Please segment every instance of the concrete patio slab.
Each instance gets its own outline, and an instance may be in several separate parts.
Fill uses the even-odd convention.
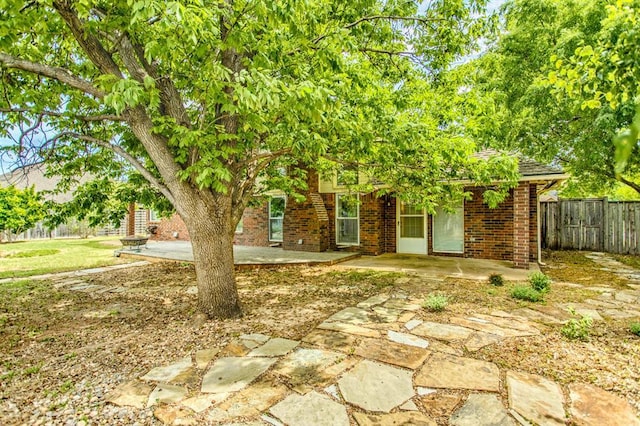
[[[369,269],[418,273],[436,277],[449,277],[479,280],[486,280],[492,274],[500,274],[507,280],[526,280],[529,274],[539,270],[538,266],[532,263],[529,270],[515,269],[511,262],[480,259],[473,259],[424,255],[397,254],[390,253],[377,256],[364,256],[341,263],[340,267],[348,268]]]
[[[234,250],[234,263],[238,269],[257,266],[264,267],[274,267],[282,265],[331,265],[359,257],[359,253],[347,252],[308,252],[287,250],[277,247],[252,247],[235,245]],[[149,241],[146,247],[139,251],[125,249],[117,250],[116,255],[122,257],[150,260],[164,260],[186,262],[193,262],[192,244],[187,241]]]

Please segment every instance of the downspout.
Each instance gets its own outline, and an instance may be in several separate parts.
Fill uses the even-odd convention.
[[[537,263],[541,266],[546,266],[542,261],[541,226],[541,214],[540,209],[541,205],[540,200],[540,194],[537,194],[536,197],[537,208],[536,212],[537,218],[537,258],[538,256]]]

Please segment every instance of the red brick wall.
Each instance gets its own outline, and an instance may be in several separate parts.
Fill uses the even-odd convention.
[[[397,201],[395,197],[386,196],[385,205],[385,217],[384,226],[386,235],[384,248],[384,252],[389,253],[396,253],[397,249],[396,238],[396,233],[397,229],[396,224],[396,205]]]
[[[360,209],[359,213],[360,223],[360,244],[355,246],[349,246],[342,248],[342,250],[351,251],[356,251],[366,255],[378,255],[387,252],[395,252],[395,200],[389,197],[378,197],[373,193],[369,194],[360,195]],[[329,250],[336,250],[336,218],[335,213],[336,194],[321,194],[329,217],[329,225],[328,229],[329,241]],[[387,202],[392,205],[387,207]]]
[[[328,236],[329,228],[329,218],[322,199],[318,193],[308,193],[305,200],[301,202],[297,202],[291,198],[287,202],[283,223],[283,248],[287,250],[296,250],[316,252],[326,251],[329,245],[329,240]]]
[[[385,199],[372,194],[361,195],[360,198],[361,203],[360,208],[360,252],[367,255],[378,255],[385,252]]]
[[[268,246],[272,244],[269,240],[268,206],[269,205],[268,201],[264,201],[260,206],[248,207],[244,211],[242,219],[243,225],[243,230],[241,233],[235,232],[234,243],[239,245],[256,246]]]
[[[538,237],[537,226],[537,210],[538,206],[537,201],[537,184],[531,184],[529,191],[529,239],[530,243],[529,250],[529,258],[530,262],[538,262],[538,245],[537,241]]]
[[[178,214],[173,214],[169,219],[163,219],[159,222],[150,223],[150,225],[156,225],[157,227],[156,233],[151,235],[150,239],[159,241],[176,240],[190,240],[189,233],[185,224]],[[173,235],[177,232],[177,237]]]
[[[513,190],[513,203],[514,207],[513,226],[513,258],[514,266],[518,268],[528,268],[530,252],[530,213],[529,209],[530,203],[530,185],[525,183],[520,185]]]
[[[514,219],[513,208],[513,190],[506,200],[495,209],[490,209],[483,201],[481,188],[467,188],[472,194],[472,199],[466,201],[464,206],[465,242],[464,257],[471,258],[478,258],[513,261],[513,244],[514,230],[513,223]]]

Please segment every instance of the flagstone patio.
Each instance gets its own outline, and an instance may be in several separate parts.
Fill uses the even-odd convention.
[[[566,312],[558,306],[522,309],[452,317],[443,316],[440,321],[421,321],[416,314],[421,302],[399,292],[378,295],[335,313],[300,341],[259,334],[241,335],[225,348],[200,348],[190,355],[171,364],[156,367],[144,375],[122,384],[106,398],[114,405],[155,406],[154,416],[166,424],[332,425],[436,425],[434,417],[448,416],[450,424],[460,426],[475,425],[564,424],[570,421],[585,425],[640,425],[640,421],[627,401],[612,393],[586,383],[572,383],[565,387],[544,376],[504,369],[497,365],[475,357],[476,351],[484,346],[521,336],[537,336],[548,322],[561,323],[567,320]],[[585,302],[589,310],[605,318],[613,316],[608,311],[613,310],[619,315],[637,315],[640,290],[618,290],[602,285],[599,297]]]

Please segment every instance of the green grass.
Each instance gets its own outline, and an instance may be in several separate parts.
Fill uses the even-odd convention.
[[[121,246],[115,237],[83,239],[64,239],[42,240],[0,244],[0,278],[19,277],[26,277],[43,274],[106,266],[126,262],[113,256],[113,252]]]
[[[515,285],[511,290],[511,296],[516,299],[528,301],[532,302],[536,302],[543,301],[543,294],[540,292],[529,286],[523,285]]]

